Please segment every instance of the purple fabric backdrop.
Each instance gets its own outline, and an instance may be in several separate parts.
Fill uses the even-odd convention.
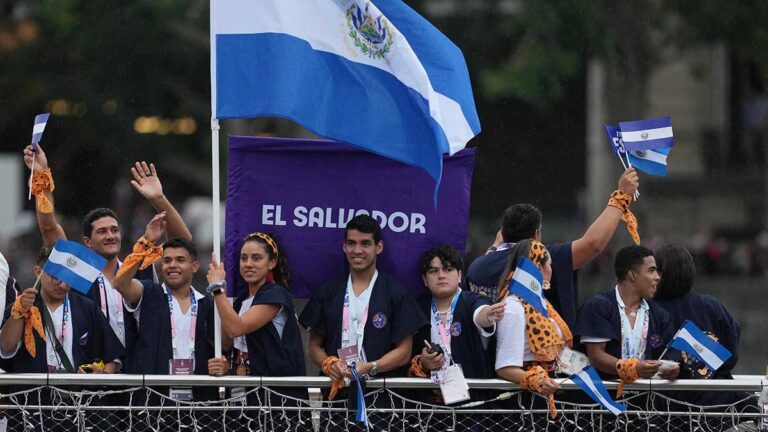
[[[255,231],[273,233],[284,248],[293,280],[291,289],[295,297],[308,297],[319,284],[346,271],[346,262],[342,249],[345,223],[359,210],[365,210],[383,224],[384,250],[378,259],[378,268],[391,273],[414,293],[419,294],[425,290],[418,269],[418,256],[427,249],[441,243],[451,243],[463,251],[466,241],[471,181],[475,155],[474,149],[466,149],[444,160],[444,170],[436,210],[433,201],[434,180],[421,169],[329,141],[230,136],[226,216],[226,239],[224,256],[230,295],[236,295],[242,287],[239,276],[239,248],[245,235]]]

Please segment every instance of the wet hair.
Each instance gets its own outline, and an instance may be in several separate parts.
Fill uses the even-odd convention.
[[[48,259],[53,249],[54,245],[50,244],[51,245],[46,245],[42,247],[38,254],[36,261],[36,265],[42,267]]]
[[[649,256],[653,256],[653,251],[643,246],[633,245],[620,249],[616,254],[614,261],[614,270],[618,281],[623,281],[630,270],[635,270],[643,264],[645,258]]]
[[[502,218],[502,237],[505,242],[515,243],[525,239],[534,238],[536,230],[541,226],[542,218],[542,213],[538,208],[530,204],[516,204],[507,208],[504,212]]]
[[[272,272],[275,282],[283,287],[287,290],[290,290],[291,277],[287,262],[286,256],[277,239],[272,233],[260,233],[256,232],[246,236],[240,248],[241,252],[244,245],[248,242],[254,242],[260,244],[266,251],[269,259],[276,259],[276,265]]]
[[[90,238],[92,234],[93,228],[93,224],[95,221],[104,217],[111,217],[115,219],[119,225],[119,220],[115,212],[108,208],[98,208],[90,211],[84,218],[82,224],[82,230],[83,236]]]
[[[431,265],[431,260],[438,257],[443,267],[453,267],[459,271],[461,271],[463,267],[463,261],[460,251],[452,245],[443,244],[428,250],[422,254],[419,260],[419,265],[422,276],[426,274]]]
[[[352,218],[347,224],[345,228],[345,241],[347,237],[347,233],[351,230],[356,230],[363,233],[373,234],[374,243],[378,243],[382,239],[381,228],[378,222],[371,216],[365,214],[361,214]]]
[[[506,277],[515,271],[520,260],[523,257],[529,258],[532,244],[531,239],[525,239],[516,243],[514,247],[509,252],[504,270],[501,275],[498,284],[499,293],[504,288],[507,283]],[[541,262],[542,266],[551,259],[549,253],[547,252],[543,261]]]
[[[688,250],[684,247],[670,244],[662,246],[655,251],[654,255],[658,269],[661,275],[661,280],[656,291],[655,299],[669,299],[682,297],[689,293],[693,288],[696,271],[693,258]]]
[[[186,249],[194,261],[198,261],[198,253],[196,245],[190,240],[186,238],[182,237],[172,237],[166,241],[163,245],[164,250],[171,248],[181,248]]]

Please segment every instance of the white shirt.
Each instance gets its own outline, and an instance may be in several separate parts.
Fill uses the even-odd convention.
[[[188,359],[192,358],[192,352],[194,348],[190,343],[190,334],[196,330],[190,328],[192,323],[192,306],[187,309],[186,313],[182,313],[180,305],[175,296],[171,295],[173,307],[171,317],[176,335],[176,349],[174,355],[174,359]],[[199,304],[200,300],[205,297],[194,288],[190,288],[191,291],[198,303],[198,313],[197,318],[201,319]],[[168,291],[163,283],[164,292],[167,296]]]
[[[621,298],[617,284],[615,287],[615,295],[619,311],[621,327],[632,329],[628,334],[621,333],[622,359],[627,359],[633,356],[640,359],[644,359],[644,344],[646,343],[643,339],[642,334],[645,321],[649,310],[649,304],[642,298],[637,314],[634,327],[631,326],[625,312],[625,304]],[[609,342],[611,339],[584,335],[580,338],[582,343],[602,343]],[[627,352],[626,346],[629,345],[632,352]]]
[[[372,291],[378,276],[378,271],[376,270],[367,288],[358,296],[355,295],[352,283],[351,274],[348,278],[347,287],[347,294],[349,298],[349,332],[346,346],[352,346],[357,345],[361,352],[364,336],[364,326],[360,326],[363,320],[368,319],[365,315],[369,304]],[[342,339],[344,334],[343,330],[344,324],[342,321]],[[343,346],[345,341],[342,341]]]
[[[497,324],[497,340],[495,370],[510,366],[523,367],[524,362],[536,360],[535,356],[530,350],[528,344],[528,338],[526,330],[526,322],[525,309],[517,296],[513,295],[508,295],[505,300],[506,307],[503,318]],[[558,332],[562,337],[562,331],[552,318],[548,318],[554,323]]]
[[[233,343],[234,348],[238,350],[243,353],[247,353],[248,351],[245,335],[234,338]],[[238,315],[242,318],[251,306],[254,298],[253,295],[242,302]]]
[[[118,291],[114,288],[108,278],[101,273],[99,277],[103,280],[106,300],[107,315],[108,321],[110,326],[119,339],[122,345],[125,346],[125,330],[124,317],[120,323],[119,303],[122,302],[122,297]],[[158,278],[154,265],[152,265],[153,281],[158,283]],[[96,282],[99,290],[99,308],[103,311],[101,303],[101,289],[99,286],[99,278]],[[128,309],[123,305],[123,314]],[[118,265],[121,266],[122,262],[118,260]]]
[[[480,305],[473,313],[473,322],[477,330],[480,334],[482,343],[484,348],[487,348],[490,338],[496,333],[496,323],[493,323],[491,332],[486,332],[483,327],[478,322],[480,314],[488,305]],[[430,336],[430,341],[434,343],[440,344],[441,342],[438,327],[434,319],[430,314],[431,329]],[[443,319],[447,314],[441,314],[440,318]],[[450,337],[450,328],[448,332]]]

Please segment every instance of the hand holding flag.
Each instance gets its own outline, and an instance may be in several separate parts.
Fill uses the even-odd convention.
[[[36,116],[34,121],[32,134],[31,145],[33,154],[32,157],[30,180],[30,185],[34,174],[34,163],[35,155],[38,145],[42,138],[43,132],[47,124],[50,113],[44,113]],[[31,200],[32,192],[31,186],[29,190],[28,200]]]
[[[640,170],[653,175],[662,176],[666,175],[667,158],[674,144],[672,126],[670,116],[652,119],[628,122],[620,122],[618,126],[610,125],[605,125],[606,133],[608,134],[612,149],[619,157],[624,167],[635,167]],[[626,157],[626,165],[622,156]]]

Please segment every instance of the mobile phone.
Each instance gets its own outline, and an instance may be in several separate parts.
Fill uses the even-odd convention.
[[[442,347],[438,344],[433,344],[426,340],[424,340],[424,342],[426,349],[428,353],[436,353],[439,355],[444,353]]]

